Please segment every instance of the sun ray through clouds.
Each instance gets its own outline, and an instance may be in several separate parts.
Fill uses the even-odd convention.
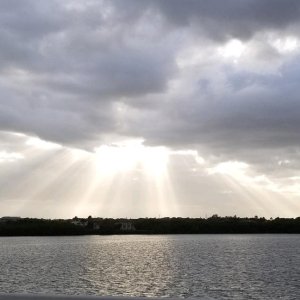
[[[101,192],[97,196],[99,203],[97,210],[99,212],[105,208],[109,214],[113,214],[117,207],[122,207],[125,212],[127,207],[136,206],[143,215],[149,215],[149,211],[156,211],[158,215],[168,215],[177,214],[176,209],[175,196],[173,192],[172,183],[168,174],[168,161],[169,151],[164,147],[152,147],[144,146],[142,140],[133,140],[111,145],[105,145],[101,146],[95,150],[95,158],[96,170],[93,176],[94,187],[92,190],[98,189],[101,184]],[[159,207],[156,210],[155,206]]]
[[[214,167],[208,169],[208,173],[212,175],[216,175],[224,181],[226,186],[233,191],[242,203],[241,205],[252,211],[257,215],[268,216],[278,216],[279,212],[286,216],[293,214],[294,203],[276,188],[276,184],[269,180],[263,175],[264,181],[262,183],[262,176],[257,175],[250,167],[250,166],[242,162],[232,162],[224,162],[219,164]],[[268,180],[268,185],[264,182]]]

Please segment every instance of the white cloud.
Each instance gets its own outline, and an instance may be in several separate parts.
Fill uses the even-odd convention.
[[[24,159],[24,156],[20,153],[12,152],[0,151],[0,163],[5,162],[14,162],[21,159]]]
[[[55,143],[45,141],[40,139],[36,137],[31,137],[27,139],[26,144],[26,145],[41,149],[46,150],[56,149],[61,147],[62,146]]]

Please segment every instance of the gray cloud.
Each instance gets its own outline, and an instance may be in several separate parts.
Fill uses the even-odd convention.
[[[193,26],[198,28],[211,38],[224,40],[231,38],[248,39],[257,32],[265,30],[282,30],[291,25],[299,21],[300,6],[299,2],[295,0],[283,1],[278,0],[274,1],[262,0],[264,1],[254,0],[241,1],[235,0],[230,0],[223,3],[219,1],[215,0],[207,2],[205,1],[190,0],[186,1],[184,6],[180,0],[169,0],[165,1],[153,1],[171,22],[178,26]]]
[[[0,6],[0,69],[2,77],[0,81],[0,126],[2,130],[22,132],[69,146],[90,149],[102,143],[106,136],[142,137],[149,145],[163,145],[176,148],[196,148],[209,155],[219,156],[220,160],[245,160],[270,173],[269,161],[283,156],[282,152],[293,161],[298,161],[298,156],[293,153],[299,146],[299,103],[298,98],[299,54],[282,54],[267,41],[268,34],[277,37],[296,36],[300,18],[300,1],[249,1],[230,0],[223,4],[219,1],[177,1],[89,1],[85,3],[53,1],[1,1]],[[232,38],[239,39],[252,49],[242,55],[238,64],[226,61],[218,54],[217,48],[222,47]],[[178,57],[193,47],[204,56],[201,61],[182,68],[178,62]],[[259,158],[252,154],[254,150],[264,154]],[[179,87],[176,94],[173,89],[179,83]]]

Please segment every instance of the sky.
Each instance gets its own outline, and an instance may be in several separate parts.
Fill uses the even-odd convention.
[[[70,218],[75,216],[124,217],[204,217],[213,215],[230,216],[299,217],[300,210],[300,0],[209,0],[163,0],[58,1],[2,0],[0,7],[0,215],[5,215],[53,218]]]

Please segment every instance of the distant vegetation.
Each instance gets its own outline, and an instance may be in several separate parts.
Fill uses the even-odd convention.
[[[216,215],[208,218],[157,218],[119,219],[88,218],[84,219],[75,217],[69,220],[54,220],[23,218],[0,218],[0,236],[22,236],[37,235],[41,236],[56,235],[76,235],[99,234],[197,234],[220,233],[300,233],[300,217],[296,218],[278,218],[272,219],[258,218],[220,217]]]

